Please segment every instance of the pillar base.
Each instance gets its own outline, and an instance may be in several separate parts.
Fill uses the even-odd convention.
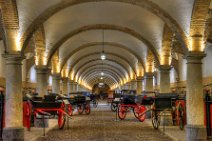
[[[9,128],[4,128],[3,131],[3,141],[24,141],[24,128],[19,128],[11,127]]]
[[[163,113],[161,117],[160,118],[160,125],[163,126],[163,125],[168,126],[173,126],[173,121],[172,116],[170,112],[166,113]]]
[[[202,141],[207,140],[207,136],[206,127],[198,125],[186,125],[186,140],[189,141],[200,141],[200,140]]]
[[[148,111],[147,113],[146,111],[146,119],[151,119],[152,117],[152,111]],[[152,108],[150,106],[146,106],[147,110],[148,109]]]

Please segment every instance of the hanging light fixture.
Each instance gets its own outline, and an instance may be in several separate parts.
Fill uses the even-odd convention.
[[[104,51],[104,30],[103,28],[102,35],[102,51],[100,56],[101,60],[105,60],[106,59],[106,55]]]

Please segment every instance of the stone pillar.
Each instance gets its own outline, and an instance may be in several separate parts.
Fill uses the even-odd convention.
[[[154,91],[153,84],[153,78],[154,74],[152,73],[145,73],[144,80],[145,85],[144,83],[145,87],[145,91]]]
[[[6,141],[12,141],[16,140],[20,141],[24,141],[24,137],[23,118],[23,104],[22,85],[22,61],[24,58],[20,55],[10,54],[6,54],[2,56],[5,58],[6,62],[6,86],[5,105],[5,127],[3,131],[3,140]]]
[[[171,91],[170,88],[170,74],[171,66],[167,65],[162,65],[159,67],[160,73],[160,93],[169,93]]]
[[[60,94],[60,78],[61,78],[60,74],[53,74],[52,77],[52,93]]]
[[[140,94],[142,93],[143,83],[142,84],[143,78],[141,77],[137,77],[137,94],[141,95]]]
[[[62,78],[62,94],[68,94],[68,78]]]
[[[80,84],[78,84],[78,91],[82,91],[82,88]]]
[[[202,139],[202,140],[206,139],[206,129],[204,126],[204,102],[203,95],[202,76],[202,64],[201,60],[206,56],[204,53],[189,53],[189,55],[187,57],[187,79],[186,98],[186,112],[187,120],[186,133],[186,137],[188,141],[198,140]]]
[[[73,80],[68,80],[68,94],[73,92]]]
[[[77,92],[78,90],[78,83],[77,82],[73,82],[73,92]]]
[[[36,73],[37,79],[36,77],[37,81],[37,91],[39,95],[40,96],[44,97],[43,96],[48,94],[48,78],[49,68],[45,67],[36,67]]]
[[[131,85],[130,82],[127,82],[126,85],[126,89],[129,90],[131,89]]]
[[[137,84],[136,80],[131,80],[130,85],[131,89],[130,87],[130,90],[136,90]]]

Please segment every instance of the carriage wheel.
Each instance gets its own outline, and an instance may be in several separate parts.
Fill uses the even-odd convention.
[[[72,116],[73,114],[72,105],[70,104],[66,105],[68,106],[67,109],[69,115]]]
[[[91,110],[90,105],[88,102],[85,106],[85,112],[88,116],[89,115]]]
[[[26,107],[25,112],[26,126],[28,131],[30,131],[31,123],[31,107],[29,102],[27,102],[25,107],[25,109]]]
[[[154,128],[154,129],[158,129],[160,124],[159,118],[156,111],[153,111],[152,120],[152,124]]]
[[[65,124],[66,119],[65,115],[61,112],[59,112],[58,115],[58,123],[59,129],[63,129]]]
[[[77,109],[79,114],[82,114],[84,110],[83,105],[81,104],[79,105],[77,105]]]
[[[118,107],[116,103],[112,102],[111,105],[111,111],[116,112],[116,111]]]
[[[126,116],[127,110],[127,108],[123,106],[120,105],[118,108],[118,115],[119,119],[124,120]]]
[[[139,117],[138,118],[140,122],[143,122],[145,119],[146,118],[146,113],[144,113],[146,111],[146,107],[142,105],[141,106],[139,106],[139,111],[140,113],[139,113]],[[142,114],[143,113],[143,114]]]
[[[139,114],[139,106],[137,106],[133,108],[133,112],[135,117],[138,118],[139,117],[138,112]]]
[[[140,120],[139,121],[143,122],[145,119],[146,118],[146,113],[143,114],[142,113],[146,111],[146,107],[142,105],[141,106],[137,106],[133,109],[133,112],[135,117]],[[142,114],[142,115],[141,114]]]

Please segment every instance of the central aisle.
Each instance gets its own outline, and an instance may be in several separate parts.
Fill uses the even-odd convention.
[[[69,131],[66,126],[63,130],[59,130],[57,126],[51,131],[47,134],[47,137],[43,137],[38,139],[37,141],[170,141],[172,140],[168,137],[164,135],[160,131],[154,130],[152,126],[144,122],[144,123],[139,122],[133,115],[134,114],[128,114],[126,120],[116,122],[115,119],[115,113],[110,111],[110,107],[106,105],[100,105],[96,108],[92,108],[91,114],[89,115],[74,115],[73,118],[70,122]]]

